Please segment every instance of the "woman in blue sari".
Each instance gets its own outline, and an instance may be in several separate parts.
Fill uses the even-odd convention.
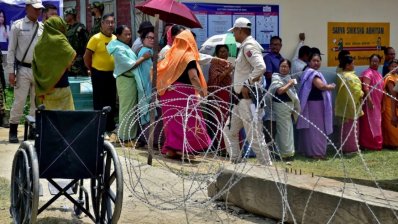
[[[140,71],[140,80],[137,80],[139,106],[140,120],[140,127],[149,123],[150,119],[149,118],[149,106],[151,99],[152,89],[152,85],[150,76],[150,72],[153,64],[153,60],[147,60],[138,66],[138,70]],[[138,52],[138,58],[144,56],[142,55],[148,54],[153,55],[153,51],[155,35],[153,31],[146,31],[141,34],[141,38],[143,46]]]
[[[131,37],[131,31],[127,26],[121,25],[116,30],[117,39],[110,42],[107,46],[108,53],[114,57],[115,68],[113,74],[116,79],[117,92],[119,97],[119,121],[118,136],[121,141],[127,144],[131,140],[135,139],[137,134],[137,127],[136,123],[133,125],[135,113],[132,111],[137,104],[138,100],[137,93],[137,84],[136,77],[140,77],[140,71],[136,68],[151,57],[151,54],[147,53],[138,58],[134,52],[130,49]]]

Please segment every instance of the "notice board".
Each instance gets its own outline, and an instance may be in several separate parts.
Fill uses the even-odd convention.
[[[279,5],[249,5],[223,4],[201,3],[190,3],[184,2],[193,12],[201,23],[203,28],[204,29],[191,29],[197,36],[198,48],[205,42],[207,38],[211,36],[228,32],[228,29],[232,27],[235,20],[240,17],[244,17],[250,20],[252,24],[252,36],[262,45],[265,50],[269,49],[269,42],[271,37],[274,36],[279,35],[280,26],[279,19]]]
[[[337,57],[340,50],[349,50],[355,61],[355,65],[369,65],[369,56],[375,53],[383,56],[383,48],[390,46],[390,23],[377,23],[355,22],[329,22],[328,25],[328,66],[338,66],[338,59]]]

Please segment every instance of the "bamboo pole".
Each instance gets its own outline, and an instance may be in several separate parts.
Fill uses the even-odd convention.
[[[156,84],[157,82],[157,68],[158,56],[159,40],[158,36],[159,30],[159,14],[155,14],[155,26],[154,30],[155,40],[154,39],[155,43],[153,50],[153,68],[152,85],[152,89],[150,113],[150,125],[149,130],[148,149],[148,153],[147,164],[152,166],[153,154],[154,132],[155,130],[155,122],[156,106],[155,104],[157,96]]]

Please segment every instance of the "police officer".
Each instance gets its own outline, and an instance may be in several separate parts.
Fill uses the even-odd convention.
[[[19,122],[22,116],[25,103],[29,94],[30,94],[30,115],[34,117],[35,109],[35,91],[34,80],[31,65],[33,55],[33,51],[36,43],[43,32],[43,24],[38,21],[41,11],[44,7],[41,0],[27,0],[25,9],[26,13],[25,17],[14,22],[11,28],[8,48],[7,63],[7,68],[9,75],[9,82],[11,86],[14,86],[14,101],[10,113],[10,117],[9,124],[10,122],[9,141],[11,143],[18,143],[17,131]],[[17,66],[14,66],[16,62]]]
[[[91,8],[91,13],[93,17],[94,15],[94,24],[92,28],[90,33],[90,37],[100,32],[101,26],[101,21],[104,10],[104,4],[100,2],[96,1],[92,3]]]
[[[76,52],[76,57],[74,63],[67,72],[69,76],[87,76],[87,69],[84,64],[83,56],[85,51],[88,40],[88,32],[83,24],[77,21],[77,14],[75,9],[71,8],[64,11],[65,20],[68,25],[66,35],[69,42],[73,48]]]
[[[239,132],[242,127],[245,129],[247,140],[251,145],[251,147],[256,154],[258,162],[263,165],[272,165],[268,148],[265,142],[262,127],[261,117],[263,110],[260,106],[253,103],[250,92],[250,87],[258,86],[262,76],[266,69],[262,56],[262,48],[258,42],[251,36],[251,21],[245,18],[241,17],[235,20],[234,26],[228,31],[232,31],[237,42],[241,43],[241,49],[236,60],[233,82],[233,89],[236,95],[238,95],[240,100],[233,107],[229,118],[224,129],[225,142],[232,162],[237,163],[241,162],[241,153],[239,147]]]

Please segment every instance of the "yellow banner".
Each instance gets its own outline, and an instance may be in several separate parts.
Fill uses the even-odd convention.
[[[362,23],[340,22],[328,22],[328,66],[338,66],[338,54],[342,49],[350,51],[350,54],[355,58],[355,65],[368,65],[369,61],[368,59],[371,54],[376,53],[383,56],[383,49],[389,46],[390,42],[390,23]]]

